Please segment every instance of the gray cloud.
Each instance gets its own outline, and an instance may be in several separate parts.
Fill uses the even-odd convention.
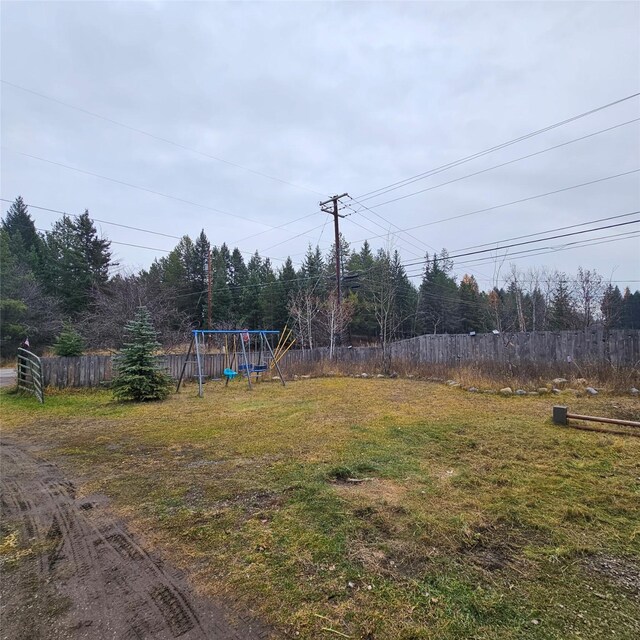
[[[2,3],[2,78],[210,154],[325,194],[347,191],[356,196],[637,91],[640,84],[640,7],[635,3],[141,3]],[[157,141],[2,84],[2,145],[263,222],[258,225],[2,151],[2,198],[22,195],[27,202],[77,213],[87,207],[94,216],[174,234],[196,234],[203,226],[213,242],[231,242],[262,231],[240,247],[248,252],[264,249],[325,222],[322,213],[276,231],[269,228],[315,211],[320,196]],[[636,99],[366,203],[381,215],[403,228],[640,167],[638,123],[377,209],[374,204],[640,116],[640,100]],[[393,241],[407,261],[431,246],[457,248],[640,209],[638,174],[488,213],[411,232],[412,248],[403,234]],[[536,263],[573,272],[580,264],[623,279],[639,279],[638,239],[518,261],[524,267]],[[343,221],[343,230],[350,241],[382,233],[390,226],[366,210]],[[309,242],[331,243],[331,228],[317,229],[272,249],[274,257],[301,256]],[[104,231],[113,240],[171,249],[171,240],[105,226]],[[158,253],[114,245],[121,262],[142,268]],[[47,228],[56,215],[32,210],[39,227]],[[380,237],[371,243],[382,247],[388,240]]]

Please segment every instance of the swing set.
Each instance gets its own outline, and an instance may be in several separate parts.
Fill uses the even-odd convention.
[[[197,374],[199,391],[198,396],[203,398],[204,392],[203,388],[204,374],[203,358],[205,351],[205,340],[206,336],[221,335],[224,339],[224,351],[223,374],[226,386],[238,376],[246,377],[249,389],[253,388],[251,376],[255,376],[256,383],[261,375],[275,368],[283,386],[285,386],[285,379],[278,363],[296,341],[290,329],[286,328],[283,332],[266,330],[193,330],[191,342],[181,372],[176,390],[180,389],[184,374],[194,347],[197,366]],[[270,338],[278,334],[278,339],[275,349],[271,345]]]

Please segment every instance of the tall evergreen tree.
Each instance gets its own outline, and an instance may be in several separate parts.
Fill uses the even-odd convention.
[[[128,340],[122,349],[116,357],[116,371],[112,384],[112,390],[115,397],[122,401],[149,401],[167,398],[172,383],[168,375],[160,369],[155,359],[155,354],[160,347],[151,320],[149,313],[145,307],[140,307],[137,312],[135,318],[126,325],[125,330]]]
[[[542,331],[546,330],[547,318],[547,306],[545,298],[539,287],[536,286],[531,293],[531,314],[530,318],[532,331]]]
[[[3,355],[13,354],[27,334],[26,318],[27,314],[27,306],[21,298],[20,293],[22,282],[17,261],[11,250],[11,239],[4,225],[0,232],[0,344]]]
[[[298,289],[299,284],[294,266],[290,257],[289,257],[278,271],[277,276],[277,286],[275,289],[275,314],[274,321],[276,329],[281,329],[288,323],[289,317],[288,307],[293,296]]]
[[[46,233],[42,276],[46,288],[49,293],[60,300],[64,312],[69,316],[75,316],[86,308],[89,302],[92,285],[92,274],[73,221],[68,216],[64,216],[59,220],[55,222],[51,231]]]
[[[331,245],[325,264],[327,276],[327,285],[329,289],[334,288],[336,269],[336,262],[335,258],[336,254],[335,245],[335,240]],[[340,231],[339,235],[340,251],[340,270],[343,276],[348,267],[351,251],[349,244]]]
[[[263,312],[260,306],[260,299],[262,291],[263,263],[262,259],[256,250],[247,265],[247,278],[242,293],[242,308],[241,323],[250,328],[257,328],[261,327],[263,319]]]
[[[211,245],[203,229],[201,231],[193,245],[193,249],[185,257],[185,269],[187,273],[187,286],[191,289],[192,295],[189,300],[193,305],[191,313],[198,319],[204,319],[206,316],[205,310],[207,307],[207,294],[202,292],[208,291],[208,279],[209,257]]]
[[[434,254],[433,259],[429,260],[428,253],[425,258],[425,269],[419,290],[418,315],[419,326],[422,333],[455,333],[458,328],[458,310],[459,302],[457,285],[454,278],[449,275],[453,268],[447,252],[444,248],[440,254]]]
[[[75,221],[65,215],[53,225],[52,230],[46,233],[44,243],[41,252],[42,258],[39,276],[48,292],[59,300],[65,313],[74,317],[86,309],[90,301],[93,289],[103,287],[108,279],[108,271],[111,264],[110,241],[99,237],[87,211]]]
[[[300,273],[301,279],[301,288],[307,291],[313,291],[316,295],[323,296],[327,293],[327,280],[325,263],[320,250],[319,246],[316,246],[314,251],[309,243]]]
[[[377,335],[377,323],[373,307],[372,276],[375,264],[375,258],[369,244],[366,240],[358,253],[352,253],[347,265],[348,274],[359,276],[351,283],[359,285],[350,297],[353,308],[353,316],[349,328],[352,337],[375,339]]]
[[[550,318],[550,324],[552,329],[557,330],[566,330],[575,328],[577,319],[576,316],[575,304],[570,291],[565,274],[559,274],[559,278],[556,284],[551,301]]]
[[[248,277],[248,270],[240,250],[236,247],[231,254],[229,280],[229,284],[232,298],[231,311],[233,319],[236,324],[241,324],[241,319],[243,312],[243,298],[244,290]]]
[[[27,207],[22,198],[18,196],[9,209],[2,223],[2,228],[6,231],[11,251],[17,261],[28,266],[33,271],[37,271],[42,245],[42,240],[36,229]]]
[[[109,279],[109,269],[113,264],[111,259],[112,255],[110,249],[110,241],[99,236],[92,220],[89,216],[88,209],[72,223],[75,232],[76,238],[79,248],[83,255],[86,266],[90,275],[92,287],[103,287]]]
[[[640,329],[640,290],[632,294],[629,288],[626,287],[623,295],[622,318],[622,328],[629,329]]]
[[[269,258],[265,258],[262,263],[260,276],[261,286],[258,296],[258,300],[261,316],[261,324],[259,328],[263,328],[271,330],[275,329],[278,315],[278,302],[277,279],[272,267],[271,262]]]
[[[482,311],[481,306],[481,298],[478,285],[474,276],[465,274],[462,279],[459,286],[460,306],[460,321],[459,325],[462,332],[481,331],[483,327]]]
[[[24,261],[20,261],[11,251],[12,243],[8,233],[4,228],[0,228],[0,352],[5,356],[14,355],[23,340],[28,337],[32,348],[36,350],[49,343],[55,332],[59,329],[61,313],[57,301],[45,292],[37,280],[31,268]]]
[[[400,338],[412,337],[415,328],[413,321],[416,315],[418,295],[416,290],[406,274],[399,252],[395,250],[391,258],[390,264],[391,276],[395,291],[395,316],[397,320],[396,336]]]
[[[623,300],[622,295],[618,286],[614,286],[610,283],[606,288],[601,303],[600,308],[602,316],[602,321],[605,329],[612,329],[619,328],[623,319]]]
[[[212,255],[212,317],[213,327],[223,325],[233,324],[232,307],[233,300],[231,291],[228,282],[228,265],[225,253],[217,249]],[[225,249],[227,245],[222,245]]]

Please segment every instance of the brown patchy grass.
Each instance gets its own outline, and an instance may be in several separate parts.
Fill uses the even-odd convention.
[[[263,383],[250,392],[242,385],[207,384],[205,399],[198,399],[192,386],[160,404],[116,405],[105,392],[52,393],[43,408],[29,400],[3,394],[3,434],[37,446],[78,480],[79,495],[101,492],[111,496],[114,507],[146,541],[188,572],[198,591],[234,597],[281,629],[281,636],[300,638],[339,637],[328,628],[353,638],[375,639],[636,637],[640,630],[640,603],[636,579],[640,565],[640,438],[582,432],[550,424],[552,404],[563,401],[575,412],[639,418],[638,400],[605,396],[576,399],[575,395],[501,398],[414,380],[331,378],[298,381],[285,387]]]
[[[639,366],[615,365],[604,362],[585,362],[581,364],[556,362],[547,364],[538,362],[508,363],[488,361],[452,364],[438,363],[428,363],[416,365],[400,360],[393,360],[391,364],[391,372],[402,377],[409,377],[422,380],[443,382],[451,379],[456,381],[464,387],[475,387],[483,390],[498,389],[507,386],[533,391],[545,386],[551,389],[550,381],[559,377],[567,379],[570,387],[581,391],[588,385],[626,396],[632,387],[640,387],[640,370]],[[292,375],[311,375],[315,377],[358,376],[363,373],[374,376],[383,373],[382,363],[380,359],[373,358],[365,363],[326,360],[315,363],[299,362],[288,365],[288,372]]]

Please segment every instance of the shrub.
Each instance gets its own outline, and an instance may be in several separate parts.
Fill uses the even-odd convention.
[[[58,336],[53,346],[53,348],[55,355],[63,357],[76,357],[82,355],[84,348],[84,341],[78,332],[69,324],[65,323],[61,332]]]
[[[158,367],[154,354],[160,346],[156,338],[156,333],[152,325],[149,313],[146,307],[140,307],[137,312],[135,318],[126,325],[125,330],[128,340],[115,358],[115,376],[112,383],[112,388],[114,395],[118,400],[127,401],[143,401],[160,400],[167,397],[172,383],[170,377]]]

